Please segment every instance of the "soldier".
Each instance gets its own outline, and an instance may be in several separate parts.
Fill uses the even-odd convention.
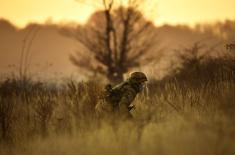
[[[99,102],[96,106],[96,111],[99,116],[103,116],[110,117],[110,115],[118,115],[118,117],[127,118],[131,118],[132,116],[130,112],[130,110],[135,106],[131,105],[137,94],[141,92],[143,90],[145,83],[147,80],[147,78],[145,74],[141,72],[135,72],[131,74],[131,75],[127,80],[117,85],[112,88],[111,85],[107,85],[101,97]]]

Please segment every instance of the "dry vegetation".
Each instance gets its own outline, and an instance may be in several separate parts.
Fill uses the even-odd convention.
[[[96,118],[94,108],[103,85],[93,81],[76,83],[71,81],[59,86],[53,86],[48,84],[26,80],[9,79],[1,82],[0,89],[0,137],[0,155],[6,155],[11,154],[28,155],[75,154],[162,154],[170,155],[171,154],[205,154],[210,155],[223,154],[235,154],[235,149],[234,145],[235,141],[235,90],[233,61],[219,59],[205,63],[197,62],[193,59],[188,59],[191,65],[190,69],[184,67],[181,72],[172,77],[167,77],[161,81],[151,80],[148,85],[148,93],[143,93],[135,100],[136,108],[132,112],[135,117],[133,120],[121,121],[117,119],[101,120]]]
[[[153,78],[148,83],[148,89],[137,97],[135,101],[135,109],[131,111],[134,117],[132,120],[122,120],[118,118],[100,119],[95,116],[95,107],[104,84],[94,79],[84,82],[67,81],[60,85],[30,80],[28,71],[30,64],[31,46],[39,28],[35,27],[28,33],[23,42],[21,53],[19,72],[19,78],[15,77],[0,80],[0,155],[75,155],[102,154],[107,155],[111,154],[134,155],[138,154],[181,155],[235,155],[235,63],[234,54],[214,58],[208,57],[208,53],[215,51],[214,47],[204,51],[207,55],[199,55],[202,49],[201,44],[197,43],[191,48],[184,50],[182,55],[177,55],[181,63],[179,68],[172,66],[169,75],[159,81]],[[84,28],[79,26],[74,37],[88,50],[87,55],[79,57],[71,56],[73,63],[88,70],[96,72],[105,76],[111,81],[119,81],[123,79],[123,74],[134,68],[148,64],[160,56],[156,54],[148,58],[145,52],[153,50],[151,45],[155,45],[155,29],[152,23],[145,20],[140,12],[134,9],[139,7],[134,2],[143,2],[138,0],[129,0],[130,4],[135,5],[126,9],[122,7],[113,7],[113,1],[109,1],[103,1],[104,11],[100,11],[105,22],[96,17]],[[233,40],[233,23],[228,21],[226,25],[220,24],[216,26],[223,32],[227,32],[228,41]],[[213,29],[209,26],[204,32],[211,34]],[[93,66],[94,62],[91,58],[91,53],[99,65]],[[80,48],[78,52],[84,52]],[[83,61],[77,60],[80,57]]]

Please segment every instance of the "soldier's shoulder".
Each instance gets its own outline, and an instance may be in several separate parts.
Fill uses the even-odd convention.
[[[127,83],[123,86],[123,90],[133,92],[135,92],[134,88],[130,85],[132,84]]]
[[[129,82],[125,81],[117,85],[112,89],[115,90],[121,90],[121,92],[127,92],[125,91],[132,92],[134,93],[136,91],[134,89]]]

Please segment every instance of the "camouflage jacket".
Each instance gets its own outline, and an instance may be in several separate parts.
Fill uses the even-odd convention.
[[[102,108],[106,113],[107,111],[112,112],[117,112],[123,116],[126,117],[131,117],[131,115],[129,111],[132,109],[131,104],[140,90],[139,91],[139,86],[134,85],[130,83],[127,81],[125,81],[112,88],[106,88],[106,90],[104,92],[102,98],[101,96],[101,100],[105,102],[99,104],[102,104],[97,106],[102,106],[98,108],[100,112]]]

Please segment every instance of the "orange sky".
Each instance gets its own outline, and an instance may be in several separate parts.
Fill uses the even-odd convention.
[[[72,21],[85,22],[89,16],[96,8],[86,4],[79,3],[74,0],[0,0],[0,18],[4,18],[9,20],[18,26],[21,27],[25,26],[29,22],[37,22],[42,23],[49,18],[56,22],[65,21]],[[235,4],[235,0],[156,0],[157,4],[156,9],[157,14],[155,22],[158,24],[166,23],[173,24],[186,24],[193,25],[199,22],[214,22],[218,20],[233,19],[235,20],[235,13],[234,8]]]

